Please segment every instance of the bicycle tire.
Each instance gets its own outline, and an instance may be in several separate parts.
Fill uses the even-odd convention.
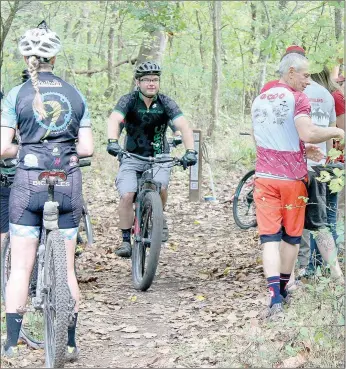
[[[163,211],[162,202],[160,196],[157,192],[151,191],[144,196],[141,205],[142,213],[140,226],[141,232],[140,237],[150,239],[150,248],[142,242],[135,241],[132,254],[132,276],[134,288],[137,290],[146,291],[151,285],[154,279],[159,259],[161,249],[163,225]],[[151,224],[150,235],[149,232],[149,222],[151,218]]]
[[[3,241],[1,253],[1,294],[2,292],[3,301],[5,301],[6,297],[6,287],[7,283],[10,273],[10,239],[9,234],[7,234],[4,239]]]
[[[82,220],[83,218],[83,229],[79,229],[79,231],[77,235],[77,244],[84,244],[84,240],[83,236],[86,237],[87,243],[88,245],[92,245],[94,242],[93,232],[91,218],[85,202],[83,200]],[[81,231],[83,231],[83,235],[82,237]],[[84,234],[85,231],[85,236]]]
[[[255,170],[251,170],[246,174],[244,176],[240,181],[236,189],[236,191],[234,197],[232,209],[233,213],[234,220],[238,227],[245,230],[257,226],[257,222],[256,218],[245,221],[244,220],[240,218],[239,212],[240,202],[240,195],[243,188],[248,179],[255,175]],[[249,201],[247,205],[250,205]]]
[[[65,359],[67,343],[67,337],[69,321],[70,297],[71,299],[70,291],[67,282],[67,268],[65,242],[59,230],[54,230],[49,233],[46,244],[44,271],[44,284],[46,291],[44,298],[45,337],[44,342],[46,365],[49,368],[63,368],[65,363]]]
[[[11,248],[10,241],[10,237],[8,233],[3,242],[3,246],[1,256],[1,290],[4,303],[6,300],[6,287],[7,283],[10,273],[10,252]],[[24,340],[29,346],[35,349],[43,348],[44,345],[43,341],[34,336],[30,331],[30,327],[28,327],[26,322],[33,319],[28,318],[29,313],[28,312],[23,315],[23,321],[20,332],[19,338]],[[37,259],[36,259],[32,273],[29,287],[30,289],[32,279],[35,275],[35,267],[37,270],[38,266]],[[39,319],[43,321],[42,313],[39,311],[35,311]],[[35,331],[37,331],[37,324],[34,328]],[[30,292],[29,297],[30,299]],[[36,276],[37,279],[37,273]]]

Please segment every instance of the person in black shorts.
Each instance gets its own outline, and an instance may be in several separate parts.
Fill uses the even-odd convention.
[[[58,226],[65,240],[67,260],[67,278],[72,297],[76,301],[74,325],[68,329],[66,360],[72,361],[77,359],[79,351],[76,346],[75,336],[79,298],[79,291],[74,269],[74,258],[77,232],[82,212],[82,181],[81,172],[78,164],[80,156],[90,156],[93,152],[93,144],[90,115],[85,98],[77,89],[52,73],[56,57],[61,48],[61,42],[57,34],[49,29],[44,20],[36,28],[26,31],[19,41],[18,47],[28,67],[30,79],[10,91],[4,101],[1,114],[1,159],[18,156],[18,163],[10,195],[10,209],[9,213],[11,245],[11,272],[6,289],[6,316],[7,338],[2,350],[2,355],[9,357],[18,355],[17,343],[22,321],[22,315],[18,314],[18,309],[26,304],[29,281],[35,258],[42,223],[43,207],[48,197],[47,185],[38,180],[38,174],[45,170],[64,170],[67,174],[67,180],[55,188],[55,199],[59,204],[59,215]],[[20,147],[12,142],[16,131],[20,140]]]
[[[187,167],[197,163],[196,152],[194,148],[193,132],[179,107],[174,100],[163,94],[159,93],[161,69],[157,62],[147,61],[137,66],[135,73],[136,83],[138,90],[121,97],[115,107],[108,120],[108,143],[107,150],[110,155],[117,156],[121,149],[118,141],[120,133],[120,126],[123,121],[127,131],[125,150],[146,157],[162,154],[169,154],[169,148],[166,141],[166,131],[170,119],[176,128],[181,132],[186,152],[183,158]],[[137,187],[137,173],[143,172],[145,163],[137,159],[123,157],[116,180],[116,184],[120,197],[119,209],[120,227],[122,231],[123,241],[120,248],[115,252],[119,256],[131,258],[132,250],[130,241],[131,227],[133,223],[133,202]],[[167,191],[170,174],[170,168],[163,166],[158,171],[154,169],[155,179],[162,184],[161,198],[164,206],[167,199]],[[164,218],[163,242],[167,241],[168,237],[167,220]]]

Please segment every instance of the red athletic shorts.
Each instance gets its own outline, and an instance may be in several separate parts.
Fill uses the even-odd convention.
[[[261,243],[285,240],[289,244],[300,244],[304,226],[305,210],[306,203],[303,200],[308,196],[305,182],[302,180],[283,180],[267,178],[256,178],[255,183],[254,198],[256,206],[256,215]]]

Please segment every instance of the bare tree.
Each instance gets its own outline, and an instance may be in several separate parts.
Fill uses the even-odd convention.
[[[9,10],[8,17],[5,19],[2,15],[6,14],[2,8],[0,20],[1,22],[0,27],[1,25],[0,42],[0,69],[1,69],[3,61],[3,50],[5,41],[12,24],[13,21],[17,13],[26,6],[32,2],[30,1],[24,1],[17,0],[13,1],[8,1]]]
[[[214,1],[213,4],[212,14],[213,26],[213,48],[212,71],[212,86],[211,97],[212,101],[211,116],[211,121],[207,131],[207,136],[211,137],[216,126],[218,122],[219,116],[220,94],[221,65],[221,1]]]

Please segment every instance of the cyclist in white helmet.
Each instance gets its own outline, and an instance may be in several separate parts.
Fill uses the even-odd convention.
[[[76,300],[74,326],[68,328],[67,359],[71,361],[77,359],[79,351],[76,346],[75,335],[79,297],[78,285],[74,270],[74,253],[78,228],[82,212],[82,180],[79,165],[79,156],[92,156],[93,144],[90,116],[85,99],[78,90],[51,72],[62,43],[55,32],[51,31],[43,20],[38,27],[27,31],[19,42],[19,51],[24,57],[31,79],[11,90],[5,99],[1,116],[1,159],[18,155],[18,163],[10,198],[11,272],[6,291],[6,313],[7,339],[2,349],[2,355],[9,357],[18,354],[17,343],[22,321],[22,307],[26,305],[29,281],[35,258],[42,221],[43,205],[47,198],[47,186],[38,181],[38,174],[44,170],[64,169],[68,176],[66,182],[56,187],[54,196],[59,205],[59,228],[64,237],[66,246],[68,283],[72,296]],[[11,144],[16,128],[20,138],[21,146]]]

